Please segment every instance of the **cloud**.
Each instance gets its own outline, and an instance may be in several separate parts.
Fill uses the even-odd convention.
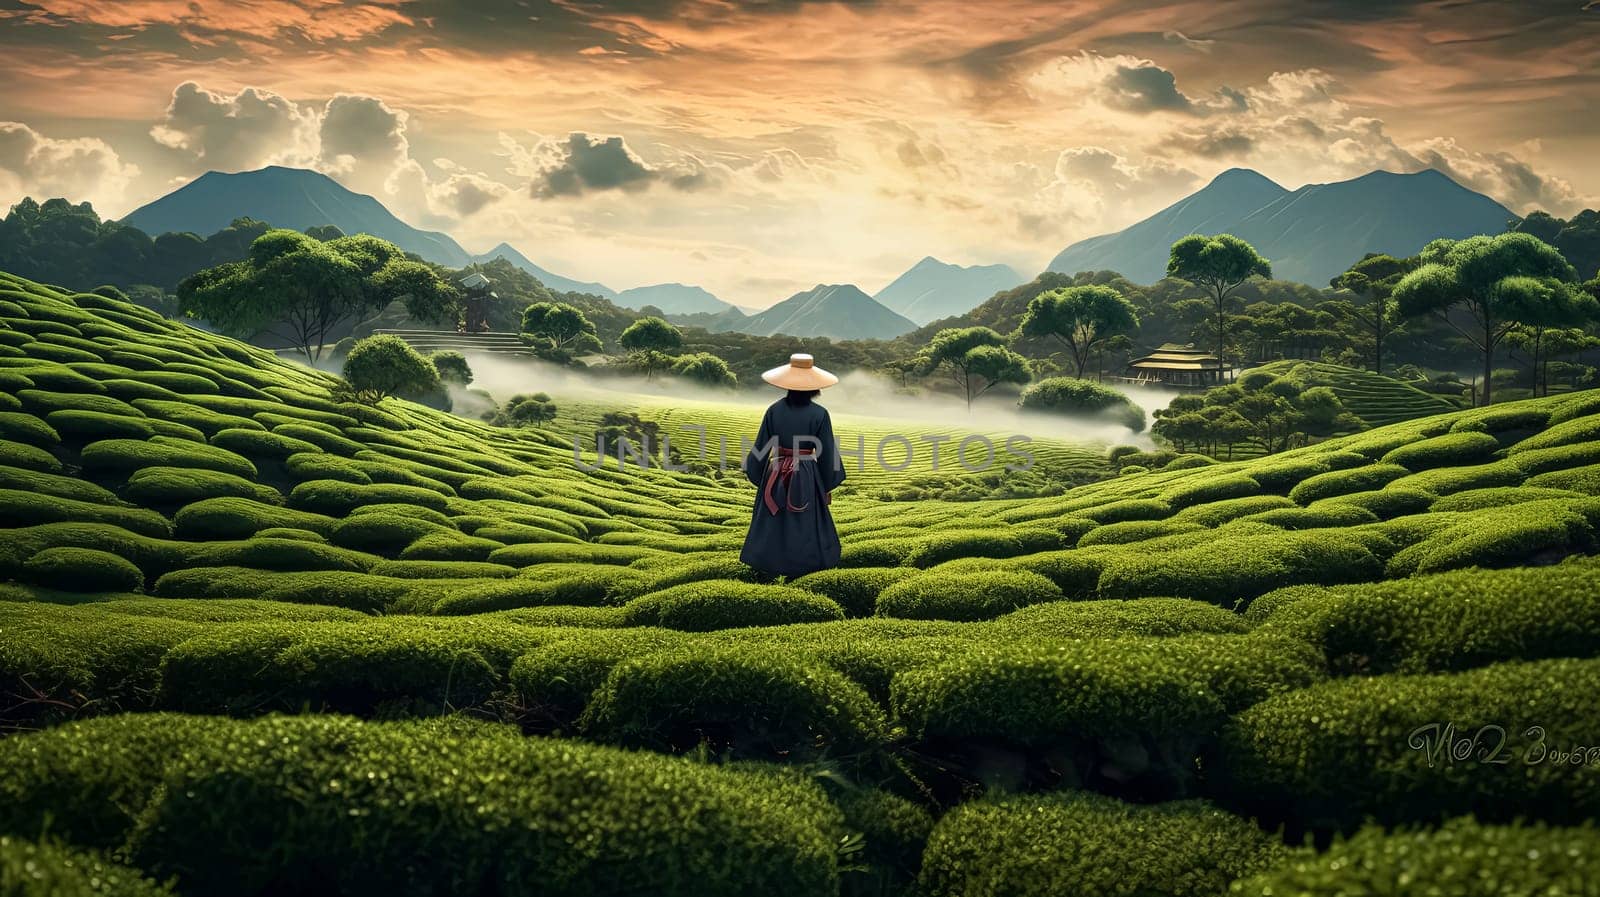
[[[442,181],[431,186],[429,195],[434,205],[460,218],[466,218],[479,212],[492,203],[507,196],[513,192],[511,188],[482,175],[469,173],[454,173]]]
[[[1057,57],[1040,66],[1025,81],[1026,86],[1042,97],[1080,102],[1088,100],[1106,108],[1142,115],[1157,112],[1173,112],[1188,113],[1198,111],[1195,102],[1179,90],[1174,73],[1150,60],[1126,54],[1104,56],[1087,50],[1075,54]]]
[[[542,140],[529,151],[518,147],[511,152],[514,172],[532,175],[531,195],[540,199],[562,198],[607,191],[639,192],[659,183],[680,191],[695,191],[707,186],[714,181],[710,169],[698,159],[685,155],[671,165],[652,166],[636,155],[620,136],[594,136],[575,130],[563,141]]]
[[[279,95],[248,86],[232,96],[214,92],[188,80],[174,90],[163,119],[150,129],[150,136],[161,145],[203,163],[207,168],[224,171],[250,170],[270,164],[304,165],[315,157],[317,144],[317,114]]]
[[[1173,73],[1153,64],[1145,64],[1135,66],[1119,65],[1111,76],[1102,84],[1110,103],[1128,111],[1147,112],[1162,110],[1189,111],[1192,105],[1188,97],[1178,91]]]
[[[5,207],[29,194],[40,200],[61,196],[76,201],[90,200],[104,207],[119,205],[129,184],[139,173],[137,166],[125,163],[110,145],[97,138],[58,139],[47,137],[25,124],[14,122],[0,122],[0,203]]]
[[[409,144],[406,134],[408,113],[392,108],[381,98],[340,93],[328,101],[320,116],[319,139],[319,167],[330,173],[357,174],[362,181],[371,178],[375,170],[385,179],[409,158]]]
[[[1448,138],[1437,138],[1425,142],[1416,152],[1419,168],[1435,168],[1466,186],[1495,198],[1520,215],[1541,209],[1562,217],[1575,213],[1593,201],[1580,196],[1570,183],[1560,178],[1538,173],[1526,162],[1506,152],[1483,153],[1471,150]]]

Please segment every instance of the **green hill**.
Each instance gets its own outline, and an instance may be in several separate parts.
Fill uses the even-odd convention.
[[[1404,893],[1418,874],[1442,892],[1469,895],[1512,877],[1538,893],[1577,892],[1600,850],[1594,828],[1561,828],[1600,817],[1600,764],[1557,761],[1600,734],[1599,391],[1415,419],[1263,459],[1130,475],[1034,500],[880,502],[865,489],[833,503],[845,546],[843,566],[789,582],[763,581],[736,561],[753,494],[747,485],[656,470],[579,470],[566,432],[506,431],[391,399],[376,407],[336,401],[331,378],[99,295],[67,295],[0,275],[0,733],[0,874],[0,879],[127,881],[122,892],[199,894],[926,894],[1213,894]],[[1511,765],[1440,761],[1439,743],[1503,726]],[[1361,830],[1316,858],[1302,841]]]
[[[1261,369],[1292,377],[1310,385],[1326,385],[1333,389],[1345,406],[1371,426],[1381,426],[1406,420],[1449,412],[1458,409],[1457,405],[1440,396],[1424,392],[1399,380],[1367,371],[1336,365],[1310,361],[1282,360],[1263,365]]]

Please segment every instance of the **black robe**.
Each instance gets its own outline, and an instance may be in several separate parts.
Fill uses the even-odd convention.
[[[828,504],[828,494],[846,479],[827,410],[816,403],[795,407],[780,399],[767,408],[759,428],[754,449],[746,453],[743,466],[745,475],[758,488],[755,506],[741,558],[745,564],[768,573],[795,576],[838,565],[841,547]],[[787,484],[780,479],[769,487],[770,476],[778,463],[766,449],[774,436],[778,447],[816,451],[815,460],[798,461]],[[772,514],[768,502],[769,497],[779,510]]]

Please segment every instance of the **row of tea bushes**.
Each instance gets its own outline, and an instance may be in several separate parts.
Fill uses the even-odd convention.
[[[318,894],[616,894],[639,890],[666,895],[812,895],[838,893],[841,873],[837,843],[850,834],[843,814],[814,783],[775,772],[708,767],[691,761],[554,740],[526,739],[513,729],[458,720],[412,723],[369,723],[330,715],[248,721],[166,715],[126,715],[0,740],[0,832],[50,834],[86,846],[113,848],[155,878],[175,877],[185,895]]]

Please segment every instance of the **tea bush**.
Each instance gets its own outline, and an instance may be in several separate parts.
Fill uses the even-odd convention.
[[[170,890],[146,878],[137,870],[114,862],[100,855],[48,842],[30,842],[0,835],[0,893],[10,897],[158,897],[171,894]]]
[[[4,488],[0,488],[0,507],[5,508],[7,523],[14,527],[61,522],[81,522],[110,524],[145,535],[163,537],[171,535],[173,525],[160,515],[144,509],[110,506],[95,503]]]
[[[122,490],[124,497],[141,505],[158,508],[184,506],[212,498],[241,498],[264,504],[281,504],[282,496],[275,490],[234,474],[200,468],[172,467],[144,467],[131,474]]]
[[[917,619],[937,619],[967,621],[990,619],[1027,605],[1063,599],[1063,591],[1050,580],[1039,574],[1025,571],[993,570],[979,573],[945,573],[937,571],[925,572],[888,586],[877,596],[876,613],[883,616]]]
[[[362,485],[334,480],[313,480],[297,484],[290,493],[288,502],[291,507],[333,517],[344,517],[360,505],[386,503],[411,504],[443,512],[447,506],[444,496],[432,490],[419,487],[378,482],[368,485]]]
[[[269,528],[282,527],[309,530],[325,537],[331,534],[338,521],[330,517],[238,497],[207,498],[190,504],[177,511],[174,521],[178,534],[185,538],[242,539]]]
[[[1507,460],[1473,466],[1437,468],[1398,479],[1393,483],[1395,487],[1410,487],[1441,496],[1474,489],[1520,485],[1525,477],[1516,465]]]
[[[295,454],[322,451],[319,446],[311,442],[277,433],[253,429],[231,428],[220,431],[210,437],[211,444],[249,458],[283,461]]]
[[[704,739],[715,752],[747,757],[798,759],[854,754],[874,748],[886,737],[887,724],[880,709],[860,688],[838,673],[756,647],[726,646],[654,653],[616,664],[593,697],[579,724],[587,735],[609,743],[671,751],[693,751]]]
[[[1171,596],[1211,601],[1230,607],[1282,586],[1306,583],[1336,583],[1377,579],[1382,575],[1383,564],[1364,543],[1336,531],[1307,530],[1270,535],[1219,535],[1195,546],[1154,554],[1127,551],[1107,557],[1098,584],[1098,595],[1105,598],[1129,598],[1149,596]]]
[[[102,439],[147,439],[156,434],[155,426],[141,418],[95,411],[66,409],[49,412],[46,416],[47,423],[68,442],[84,443]]]
[[[1369,817],[1386,824],[1428,822],[1473,811],[1486,822],[1520,817],[1565,823],[1591,818],[1600,808],[1600,764],[1570,765],[1554,762],[1550,752],[1590,746],[1596,718],[1592,697],[1600,683],[1600,660],[1559,660],[1498,664],[1464,672],[1414,676],[1391,675],[1331,681],[1274,697],[1240,714],[1226,731],[1220,791],[1271,819],[1293,818],[1308,826],[1343,830]],[[1483,753],[1455,758],[1453,738],[1461,738]]]
[[[1583,893],[1599,875],[1600,833],[1592,824],[1570,828],[1548,827],[1540,824],[1492,826],[1464,817],[1448,821],[1438,828],[1387,832],[1380,826],[1367,826],[1318,855],[1300,854],[1276,863],[1270,868],[1235,883],[1230,893],[1255,897],[1294,893],[1306,897],[1341,897],[1352,894],[1379,894],[1408,897],[1449,894],[1459,897],[1504,897]]]
[[[848,617],[870,617],[875,611],[878,596],[884,589],[918,573],[915,569],[903,567],[858,567],[823,570],[808,574],[795,580],[794,585],[827,597],[836,602]]]
[[[1157,894],[1173,897],[1204,897],[1224,893],[1232,880],[1262,871],[1291,853],[1247,819],[1234,816],[1199,800],[1139,805],[1090,793],[992,797],[964,804],[940,819],[929,839],[918,884],[929,897],[1052,897],[1068,894],[1092,894],[1104,897],[1141,897]]]
[[[729,580],[710,580],[679,585],[649,593],[626,604],[624,618],[628,625],[661,627],[686,631],[705,631],[738,627],[767,626],[837,620],[844,618],[839,605],[825,597],[794,587],[766,586]]]
[[[1289,491],[1289,497],[1299,504],[1307,505],[1320,499],[1377,489],[1410,474],[1408,469],[1396,464],[1380,464],[1345,469],[1333,470],[1306,478]]]
[[[1389,452],[1381,458],[1381,463],[1398,465],[1413,471],[1418,471],[1448,466],[1459,466],[1484,463],[1500,448],[1500,442],[1486,432],[1462,431],[1425,439],[1403,445]]]
[[[81,462],[86,471],[126,476],[139,469],[150,467],[176,467],[215,470],[253,480],[259,475],[255,467],[248,459],[225,449],[156,435],[148,441],[125,439],[107,439],[91,443],[82,449]]]
[[[43,550],[30,557],[23,566],[23,578],[35,584],[75,592],[128,592],[140,590],[144,584],[144,574],[131,562],[115,554],[90,548],[57,547]]]

